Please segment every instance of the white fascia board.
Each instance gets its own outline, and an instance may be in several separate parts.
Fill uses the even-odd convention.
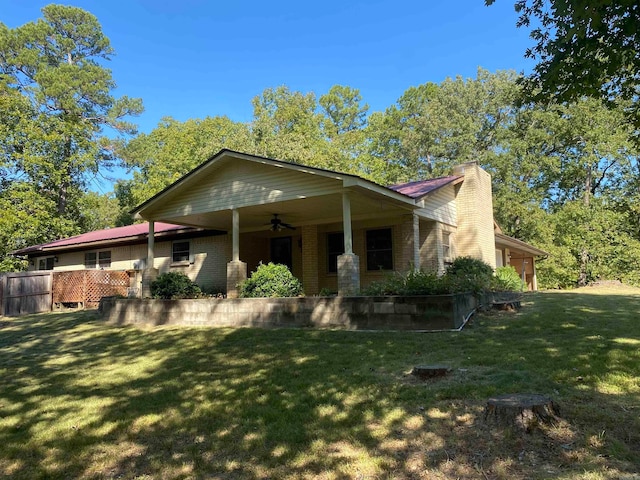
[[[355,189],[359,188],[370,191],[406,205],[411,207],[414,209],[419,207],[414,199],[402,194],[376,184],[367,180],[354,177],[345,177],[343,180],[343,187],[346,189]]]

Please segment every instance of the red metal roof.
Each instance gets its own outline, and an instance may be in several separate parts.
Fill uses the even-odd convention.
[[[433,191],[459,179],[463,177],[458,175],[459,176],[449,176],[425,180],[412,182],[390,186],[389,188],[399,193],[401,193],[415,199],[420,198]]]
[[[69,248],[70,249],[112,241],[117,242],[124,242],[145,239],[148,234],[148,222],[126,226],[94,231],[67,238],[61,239],[47,243],[28,247],[11,252],[16,255],[25,255],[31,253],[43,252]],[[412,182],[386,187],[391,190],[414,199],[418,199],[443,186],[462,178],[462,176],[448,176],[438,178]],[[160,222],[155,222],[155,235],[177,231],[198,231],[202,229]]]
[[[13,254],[20,255],[54,249],[61,247],[69,247],[108,241],[113,240],[117,240],[124,241],[147,237],[149,229],[148,223],[142,223],[122,227],[118,227],[101,230],[93,231],[43,244],[32,246],[12,252]],[[192,227],[188,227],[172,224],[160,222],[155,222],[154,229],[156,234],[180,230],[199,230]]]

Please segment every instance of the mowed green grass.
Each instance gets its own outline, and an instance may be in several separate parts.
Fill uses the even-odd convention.
[[[206,478],[323,478],[639,479],[640,464],[640,290],[619,286],[527,295],[520,313],[493,313],[478,316],[460,333],[415,333],[288,330],[167,328],[150,330],[105,325],[94,312],[55,313],[0,320],[0,477],[23,479],[114,478],[169,479]],[[562,421],[527,434],[510,427],[498,427],[484,423],[483,409],[488,397],[513,392],[547,394],[559,404]],[[454,369],[447,378],[422,383],[409,375],[413,365],[444,364]]]

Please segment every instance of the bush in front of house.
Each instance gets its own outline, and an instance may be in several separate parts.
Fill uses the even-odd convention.
[[[525,285],[520,276],[513,266],[505,266],[496,268],[492,289],[495,291],[508,291],[521,292],[526,290]]]
[[[182,273],[176,272],[169,272],[159,275],[151,284],[151,293],[153,298],[162,299],[180,299],[197,298],[202,295],[201,289],[189,277]]]
[[[451,293],[471,292],[477,294],[490,290],[493,280],[493,268],[485,262],[479,259],[468,256],[462,256],[456,258],[447,268],[443,277],[443,281],[450,283],[449,289]]]
[[[372,283],[362,291],[362,295],[375,296],[398,295],[404,296],[433,295],[470,292],[477,295],[490,290],[522,291],[521,283],[515,282],[511,273],[497,269],[501,273],[499,278],[494,277],[492,266],[482,261],[471,257],[458,257],[447,269],[444,275],[439,275],[435,272],[427,272],[420,270],[412,270],[405,274],[397,273],[390,274],[383,280]]]
[[[373,282],[366,288],[362,291],[362,295],[373,296],[399,295],[404,296],[433,295],[449,293],[450,286],[448,280],[438,276],[436,272],[428,272],[413,269],[405,274],[396,272],[390,274],[380,281]]]
[[[266,264],[260,264],[256,270],[252,272],[249,278],[242,282],[239,286],[239,297],[244,298],[269,297],[295,297],[303,294],[302,284],[290,271],[286,265],[270,263]]]

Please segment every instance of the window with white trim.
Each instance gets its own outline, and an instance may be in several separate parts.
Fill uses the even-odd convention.
[[[190,262],[190,241],[177,241],[172,243],[172,263]]]
[[[446,260],[450,259],[451,255],[451,236],[450,232],[442,232],[442,251],[444,259]]]
[[[111,267],[111,250],[107,250],[103,251],[85,252],[84,259],[84,263],[85,269],[107,269]]]
[[[98,253],[98,265],[100,269],[110,268],[111,266],[111,251],[101,251],[99,252]]]
[[[84,256],[84,263],[85,269],[96,269],[97,267],[97,252],[86,252]]]
[[[54,267],[55,257],[47,257],[45,258],[40,258],[38,261],[38,270],[53,270]]]

